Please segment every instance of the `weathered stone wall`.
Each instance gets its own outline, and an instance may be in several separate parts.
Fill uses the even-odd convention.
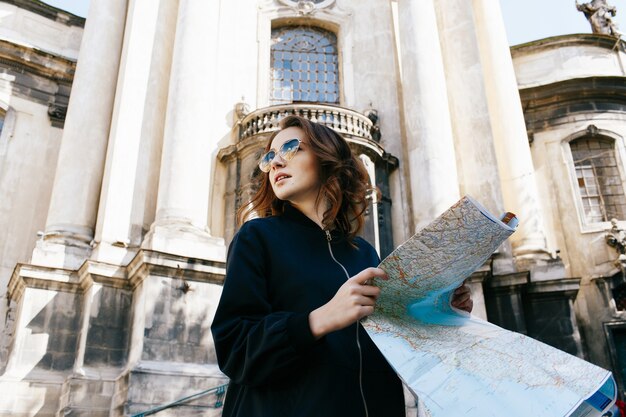
[[[126,364],[127,360],[130,334],[130,327],[132,292],[127,290],[103,286],[94,297],[89,314],[89,324],[85,350],[84,365],[94,367],[101,365],[106,366],[120,367]]]

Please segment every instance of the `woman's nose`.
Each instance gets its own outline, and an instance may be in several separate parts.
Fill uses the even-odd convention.
[[[271,162],[271,165],[272,167],[277,166],[281,167],[285,165],[285,162],[283,158],[282,158],[277,152]]]

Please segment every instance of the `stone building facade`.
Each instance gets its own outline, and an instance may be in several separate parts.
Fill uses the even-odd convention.
[[[0,329],[0,390],[0,415],[78,415],[101,416],[132,415],[228,382],[217,367],[209,328],[223,283],[226,249],[236,230],[235,211],[250,196],[256,163],[264,142],[285,114],[300,114],[340,131],[361,158],[382,195],[370,207],[364,235],[384,256],[466,193],[495,213],[513,210],[522,221],[518,230],[470,280],[476,315],[538,339],[614,371],[623,393],[626,374],[625,188],[626,82],[624,43],[609,35],[583,34],[551,38],[509,48],[498,3],[485,0],[216,0],[92,0],[87,21],[34,0],[0,0],[0,231]],[[221,390],[162,413],[220,415]],[[407,395],[408,414],[417,414],[415,402]]]

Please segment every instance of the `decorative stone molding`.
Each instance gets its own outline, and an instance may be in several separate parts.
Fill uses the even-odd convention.
[[[16,44],[9,41],[0,39],[0,64],[22,72],[26,72],[55,81],[72,82],[76,67],[76,62],[68,59],[53,55],[31,47]]]
[[[525,113],[527,130],[531,132],[544,129],[547,125],[555,124],[572,115],[582,113],[604,113],[608,112],[621,113],[626,113],[626,79],[622,77],[590,77],[582,79],[573,79],[524,89],[520,90],[520,96]]]
[[[83,292],[94,283],[116,288],[134,290],[147,276],[154,275],[166,277],[182,277],[184,270],[184,281],[191,286],[190,282],[207,282],[222,285],[225,272],[225,265],[219,262],[189,258],[170,254],[141,249],[127,266],[123,267],[87,260],[77,271],[18,263],[8,283],[7,298],[12,301],[19,301],[26,287],[68,292]]]
[[[334,0],[280,0],[281,3],[292,8],[299,15],[309,15],[315,13],[317,10],[329,7],[336,1]]]
[[[67,105],[76,67],[76,62],[47,53],[34,48],[16,44],[5,40],[0,40],[0,68],[13,75],[11,83],[14,94],[48,106],[48,114],[54,127],[63,127],[67,111]]]
[[[50,5],[38,0],[2,0],[2,2],[14,5],[22,9],[24,9],[54,21],[62,23],[71,26],[84,27],[86,19]]]
[[[63,127],[67,112],[67,105],[64,106],[56,104],[49,104],[48,109],[48,115],[50,119],[53,126],[61,128]]]

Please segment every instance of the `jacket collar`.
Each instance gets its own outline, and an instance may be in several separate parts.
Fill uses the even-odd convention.
[[[304,226],[318,230],[322,230],[319,225],[309,218],[296,208],[291,205],[287,203],[284,207],[284,211],[282,215],[286,218]]]
[[[323,234],[326,232],[317,224],[296,208],[291,205],[287,203],[284,207],[284,211],[281,216],[307,228],[313,230],[318,231]],[[331,235],[334,240],[341,238],[342,234],[336,229],[331,230]]]

